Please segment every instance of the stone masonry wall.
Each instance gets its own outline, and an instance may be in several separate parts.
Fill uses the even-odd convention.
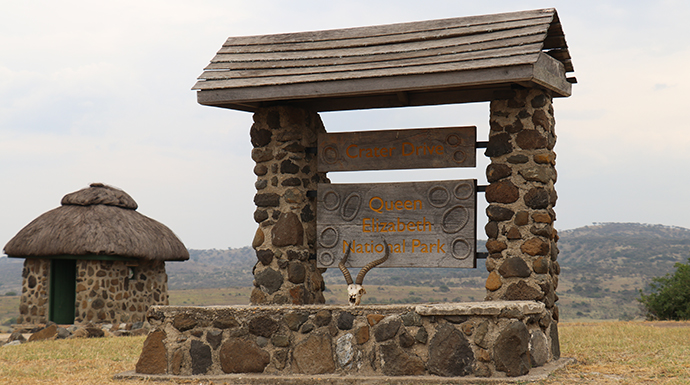
[[[19,325],[23,323],[32,324],[44,323],[48,320],[50,263],[48,260],[42,259],[27,258],[24,262],[24,266],[22,274],[23,280],[22,292],[19,310],[20,315],[16,318]]]
[[[259,225],[252,243],[259,261],[254,268],[254,287],[250,300],[254,304],[301,304],[324,303],[323,291],[325,287],[320,271],[316,268],[315,251],[316,227],[316,214],[315,199],[307,197],[307,191],[316,189],[318,183],[329,182],[324,173],[318,173],[316,154],[307,153],[306,148],[317,147],[317,134],[326,131],[318,114],[299,108],[281,106],[261,109],[254,114],[254,123],[250,132],[253,146],[252,159],[257,163],[253,171],[257,176],[255,202],[257,208],[253,217]]]
[[[551,95],[545,90],[527,89],[515,91],[512,98],[492,101],[490,108],[490,134],[486,155],[492,159],[485,173],[490,184],[486,189],[488,223],[485,230],[488,237],[487,246],[489,254],[485,265],[490,274],[486,282],[487,300],[535,300],[543,302],[555,321],[559,320],[556,292],[560,268],[558,262],[557,233],[553,226],[556,216],[554,210],[557,198],[554,186],[557,178],[554,148],[556,141]]]
[[[143,322],[148,308],[153,305],[168,305],[167,278],[164,262],[141,260],[135,270],[135,277],[129,278],[129,269],[123,261],[103,261],[77,260],[75,308],[75,323],[128,323]],[[17,324],[43,324],[49,320],[49,297],[50,259],[26,259],[24,263],[22,296],[20,302],[20,314],[17,320]]]
[[[136,367],[136,372],[142,374],[165,374],[177,376],[202,375],[218,375],[234,373],[261,373],[282,376],[297,374],[321,374],[403,376],[431,375],[446,376],[502,377],[525,375],[532,368],[560,358],[557,327],[542,303],[530,301],[489,302],[430,305],[399,305],[348,307],[330,306],[292,306],[170,307],[152,307],[147,317],[151,328]]]
[[[140,260],[133,277],[129,278],[129,269],[124,261],[100,261],[78,260],[77,264],[76,303],[75,323],[128,323],[143,322],[149,307],[153,305],[168,305],[167,282],[167,275],[165,271],[165,262],[159,261]]]

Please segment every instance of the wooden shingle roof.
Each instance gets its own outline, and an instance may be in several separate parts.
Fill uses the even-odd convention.
[[[87,188],[66,195],[62,198],[61,206],[42,214],[19,231],[4,247],[4,251],[9,257],[28,258],[50,258],[58,256],[114,256],[164,261],[183,261],[189,259],[189,252],[177,236],[165,225],[135,211],[138,205],[130,195],[119,189],[99,183],[93,183]]]
[[[571,80],[565,74],[574,70],[556,9],[536,10],[376,26],[321,31],[229,38],[202,73],[194,87],[200,104],[248,111],[275,104],[297,104],[319,111],[327,111],[457,103],[492,100],[496,94],[518,86],[544,88],[552,91],[557,98],[571,95]]]

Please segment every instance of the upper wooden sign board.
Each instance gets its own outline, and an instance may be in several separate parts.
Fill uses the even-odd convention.
[[[317,111],[327,111],[463,103],[511,98],[510,93],[515,86],[550,90],[555,97],[570,96],[572,79],[565,74],[574,70],[559,18],[554,8],[515,12],[343,29],[228,38],[194,85],[199,104],[249,111],[273,105],[293,105]]]
[[[390,130],[337,133],[319,133],[318,148],[319,163],[318,172],[341,171],[429,168],[458,167],[476,167],[476,127],[450,127],[445,128]]]

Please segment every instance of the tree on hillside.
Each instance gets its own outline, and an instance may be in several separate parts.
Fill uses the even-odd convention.
[[[675,320],[686,320],[690,319],[690,258],[688,264],[678,263],[675,264],[676,271],[663,277],[654,277],[650,286],[650,294],[646,295],[640,289],[640,297],[638,300],[642,303],[646,310],[648,319]]]

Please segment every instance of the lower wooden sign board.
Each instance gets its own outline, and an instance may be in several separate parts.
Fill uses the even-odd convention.
[[[322,268],[336,268],[348,249],[350,253],[346,267],[361,267],[374,260],[381,258],[384,254],[384,241],[389,245],[390,257],[378,267],[437,267],[476,268],[476,180],[448,180],[423,182],[368,184],[319,184],[317,198],[317,267]]]
[[[320,133],[318,139],[318,172],[338,171],[427,168],[464,167],[476,167],[476,126],[456,127],[369,131],[334,133]]]

